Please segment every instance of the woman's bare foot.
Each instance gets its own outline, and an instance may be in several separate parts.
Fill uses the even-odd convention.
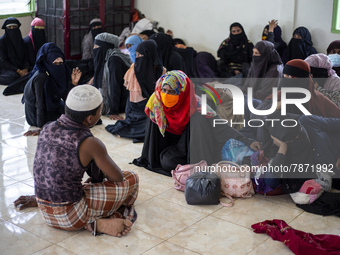
[[[131,221],[118,218],[105,218],[97,220],[97,227],[96,231],[99,233],[102,233],[118,237],[124,236],[128,234],[128,233],[131,229],[132,223]]]

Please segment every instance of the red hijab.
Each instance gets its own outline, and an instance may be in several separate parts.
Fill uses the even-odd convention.
[[[164,136],[165,130],[177,135],[181,135],[189,122],[190,118],[195,112],[197,109],[197,103],[194,86],[192,82],[184,72],[178,70],[174,70],[166,73],[157,80],[155,91],[151,97],[150,97],[145,109],[145,112],[152,121],[157,124],[162,135]],[[172,107],[165,107],[161,98],[161,90],[164,85],[169,85],[179,96],[179,100],[177,104]]]

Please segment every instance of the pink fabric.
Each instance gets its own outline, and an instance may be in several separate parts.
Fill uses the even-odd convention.
[[[317,194],[321,192],[322,190],[322,189],[321,185],[314,180],[307,180],[301,187],[299,191],[306,194]]]
[[[192,174],[196,172],[204,172],[206,171],[207,163],[204,159],[198,163],[194,164],[180,165],[179,163],[176,168],[176,169],[171,171],[172,177],[174,181],[174,188],[181,191],[185,191],[185,186],[187,178]]]
[[[314,180],[307,180],[302,186],[299,191],[300,192],[311,195],[310,196],[310,200],[309,203],[313,203],[320,195],[321,192],[323,191],[321,185]]]
[[[294,229],[285,222],[285,221],[277,219],[271,220],[273,221],[268,220],[255,224],[251,226],[254,230],[255,233],[265,233],[273,239],[284,243],[294,254],[299,255],[340,255],[340,237],[336,235],[323,234],[315,235]]]
[[[142,93],[142,91],[135,74],[134,67],[134,62],[130,67],[128,71],[125,73],[124,78],[124,85],[129,92],[130,102],[137,103],[142,101],[146,98],[143,98]],[[167,69],[163,68],[163,74],[167,71],[165,70]]]
[[[136,77],[134,69],[134,63],[133,63],[128,71],[125,73],[124,78],[124,85],[129,92],[130,102],[137,103],[142,101],[146,98],[143,98],[142,93],[142,91]]]
[[[45,26],[45,22],[41,19],[37,17],[31,22],[31,28],[29,34],[28,34],[32,42],[33,48],[35,48],[33,38],[32,31],[32,27],[37,26]]]
[[[332,68],[332,63],[328,56],[322,53],[317,53],[319,54],[314,54],[309,56],[304,60],[312,67],[328,69],[328,77],[326,82],[324,86],[325,89],[333,91],[339,91],[340,89],[340,78]]]

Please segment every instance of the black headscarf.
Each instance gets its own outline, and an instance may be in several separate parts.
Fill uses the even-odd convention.
[[[250,68],[248,75],[248,78],[262,78],[268,70],[271,65],[281,65],[282,63],[280,56],[274,47],[274,44],[268,41],[260,41],[253,47],[255,48],[260,52],[261,56],[253,56],[253,61]],[[271,78],[279,78],[277,77],[268,77]]]
[[[244,31],[244,29],[242,25],[240,23],[236,22],[230,25],[230,27],[229,31],[230,31],[229,37],[230,39],[230,43],[235,46],[236,46],[244,44],[248,41],[248,39]],[[231,31],[233,27],[238,27],[243,31],[239,34],[233,35],[231,32]]]
[[[170,65],[171,67],[170,59],[174,45],[173,47],[173,40],[171,36],[167,34],[161,33],[156,33],[149,37],[151,38],[148,39],[153,39],[157,44],[157,49],[158,53],[161,58],[163,64],[167,69]]]
[[[65,58],[64,54],[59,47],[52,43],[46,43],[38,51],[36,60],[35,65],[31,73],[31,77],[36,71],[43,73],[48,72],[48,77],[44,85],[44,89],[46,97],[46,105],[48,111],[52,111],[58,108],[60,104],[60,98],[65,98],[67,93],[68,84],[71,77],[71,71],[65,63]],[[54,65],[53,62],[59,57],[63,59],[64,64],[60,65]]]
[[[136,77],[141,88],[143,97],[148,98],[152,95],[155,90],[155,86],[158,79],[162,74],[163,70],[162,63],[158,54],[157,49],[157,43],[153,40],[149,40],[141,42],[137,47],[136,51],[144,56],[135,59],[134,69]]]
[[[151,30],[145,30],[139,33],[147,36],[148,36],[149,39],[153,34],[157,33],[155,31]]]
[[[299,27],[294,30],[293,35],[299,35],[303,38],[301,39],[292,38],[289,43],[287,47],[286,56],[286,60],[287,62],[292,59],[304,59],[311,55],[316,53],[316,51],[314,47],[312,47],[313,43],[311,37],[311,35],[308,29],[304,27]]]
[[[89,25],[89,31],[91,32],[93,40],[94,42],[95,37],[99,34],[104,32],[103,28],[102,28],[102,23],[100,19],[97,18],[92,20],[91,21]],[[92,29],[97,26],[101,26],[100,28],[98,28]]]
[[[241,24],[237,22],[236,22],[232,24],[231,24],[229,29],[230,31],[229,37],[221,43],[221,44],[218,51],[218,55],[221,59],[226,57],[232,62],[241,64],[245,62],[246,62],[250,63],[251,59],[249,59],[248,53],[251,55],[252,52],[248,52],[252,50],[253,46],[253,43],[248,43],[248,39]],[[231,31],[233,27],[239,27],[242,31],[240,34],[234,35],[231,32]]]
[[[274,125],[267,123],[267,127],[269,139],[264,147],[268,148],[269,143],[273,144],[270,135],[287,144],[287,151],[285,155],[285,160],[284,165],[293,168],[295,163],[297,167],[304,166],[303,171],[299,170],[291,171],[281,173],[282,175],[282,185],[284,193],[290,193],[297,192],[306,180],[307,179],[316,178],[316,176],[313,172],[311,165],[313,165],[313,150],[307,133],[303,126],[298,121],[299,115],[287,113],[284,117],[279,110],[268,116],[268,119],[275,119]],[[286,122],[284,124],[292,127],[286,127],[282,125],[282,121]],[[308,168],[303,164],[309,164]],[[293,127],[295,123],[296,120],[297,125]],[[287,121],[289,119],[295,121]]]
[[[282,31],[281,27],[277,25],[274,29],[273,31],[274,35],[274,41],[277,42],[281,42],[285,44],[287,44],[283,41],[282,36]],[[268,32],[269,30],[269,25],[267,25],[266,24],[265,29],[267,29]],[[263,36],[267,36],[267,35],[263,33],[262,37]]]
[[[25,47],[21,32],[19,28],[22,24],[15,18],[11,17],[6,19],[2,26],[2,29],[5,29],[5,33],[3,37],[6,44],[7,54],[9,62],[19,69],[23,69],[28,68],[27,63],[26,56]],[[6,26],[10,24],[14,24],[18,25],[18,27],[13,29],[7,29]]]
[[[122,59],[124,63],[128,66],[132,64],[130,57],[126,54],[122,53],[118,47],[119,43],[119,40],[117,36],[109,33],[104,32],[96,36],[94,44],[100,46],[100,47],[93,49],[94,59],[94,84],[97,88],[101,88],[104,72],[104,68],[106,61],[108,61],[111,56],[116,56]]]
[[[37,29],[33,27],[31,27],[32,33],[34,44],[35,51],[38,52],[38,51],[46,42],[46,38],[45,29]]]

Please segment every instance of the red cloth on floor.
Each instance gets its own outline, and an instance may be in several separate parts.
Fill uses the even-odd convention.
[[[254,224],[251,226],[254,230],[255,233],[267,233],[273,240],[277,240],[283,242],[294,254],[299,255],[340,255],[340,236],[323,234],[315,235],[294,229],[288,225],[285,221],[276,219],[271,221],[267,220],[259,223]]]

